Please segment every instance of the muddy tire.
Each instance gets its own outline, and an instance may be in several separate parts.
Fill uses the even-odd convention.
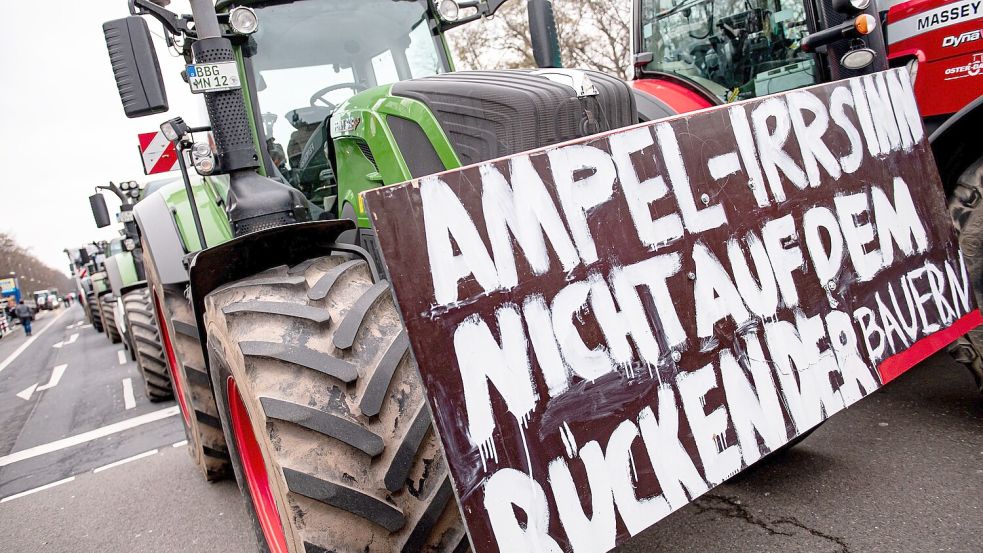
[[[111,343],[115,344],[123,341],[116,323],[115,308],[115,297],[111,294],[107,294],[100,297],[100,301],[102,312],[103,325],[107,336]]]
[[[974,292],[977,307],[983,305],[983,290],[979,287],[983,279],[983,158],[963,172],[953,187],[948,187],[948,207],[958,238],[959,245],[964,257],[970,282],[974,284]],[[963,364],[971,371],[979,391],[983,394],[983,329],[978,327],[961,337],[949,347],[949,352],[955,360]]]
[[[309,260],[290,269],[281,267],[224,286],[206,297],[205,316],[213,383],[238,480],[254,513],[276,513],[272,531],[255,518],[263,546],[274,540],[278,528],[289,552],[353,551],[461,552],[470,550],[439,441],[434,433],[420,378],[386,281],[376,284],[365,260],[333,256]],[[266,501],[255,490],[264,484],[271,491]],[[261,466],[264,479],[249,478]],[[234,408],[241,424],[232,424]]]
[[[88,309],[91,319],[91,323],[94,329],[98,332],[103,332],[103,320],[102,320],[100,304],[99,300],[94,293],[89,293],[86,298]]]
[[[180,380],[180,386],[175,387],[183,392],[183,401],[179,401],[182,409],[190,454],[208,481],[216,481],[224,479],[231,475],[228,450],[218,415],[218,411],[200,345],[196,323],[192,308],[182,289],[168,287],[163,290],[162,304],[167,316],[167,323],[177,365],[171,376]]]
[[[123,303],[132,351],[136,354],[136,361],[144,381],[145,395],[153,402],[165,401],[173,398],[172,386],[165,358],[165,354],[153,310],[149,289],[143,288],[128,292],[123,297]]]

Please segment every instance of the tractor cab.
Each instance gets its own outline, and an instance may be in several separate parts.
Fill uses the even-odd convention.
[[[885,47],[871,0],[634,0],[634,37],[635,87],[654,96],[680,112],[767,95],[886,68]]]
[[[778,92],[817,83],[817,73],[813,56],[803,52],[799,46],[801,38],[807,33],[804,3],[800,0],[682,0],[641,0],[640,23],[640,46],[652,56],[640,69],[647,72],[665,73],[690,80],[720,101],[726,102]]]
[[[354,95],[381,85],[448,72],[451,68],[442,35],[436,32],[437,21],[427,1],[357,0],[334,0],[325,2],[258,2],[249,4],[256,17],[256,31],[240,42],[245,66],[255,91],[256,127],[260,131],[272,173],[301,191],[318,206],[330,208],[337,191],[337,179],[326,157],[328,121],[337,108]],[[222,10],[229,2],[220,2],[218,7]]]
[[[440,12],[428,0],[326,0],[293,2],[255,2],[247,4],[255,16],[255,32],[232,39],[240,52],[254,114],[253,121],[268,175],[291,185],[310,201],[312,218],[344,217],[356,221],[362,229],[371,226],[356,196],[362,191],[522,151],[636,123],[637,117],[629,88],[618,80],[601,74],[559,69],[536,71],[453,72],[443,31],[462,23],[463,1],[452,18]],[[232,6],[231,2],[218,2],[219,10]]]

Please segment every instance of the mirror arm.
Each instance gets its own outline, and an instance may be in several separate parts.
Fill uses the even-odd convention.
[[[114,183],[110,182],[110,185],[97,185],[95,188],[98,193],[101,190],[105,190],[113,193],[119,198],[122,203],[126,203],[127,198],[118,188]]]
[[[196,36],[189,26],[189,21],[187,17],[178,15],[148,0],[129,0],[130,13],[133,15],[149,15],[160,21],[166,30],[173,35],[184,35],[192,37]]]
[[[481,0],[477,6],[477,12],[471,15],[459,19],[455,21],[446,21],[439,17],[436,18],[438,22],[439,28],[442,32],[461,26],[474,21],[488,17],[493,16],[498,9],[509,0]]]

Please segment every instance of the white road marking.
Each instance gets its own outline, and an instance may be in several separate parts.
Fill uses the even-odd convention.
[[[119,350],[117,353],[118,357],[118,360],[120,365],[124,365],[126,362],[125,350]]]
[[[186,446],[188,442],[187,440],[183,440],[181,441],[173,444],[172,447],[175,448]]]
[[[81,325],[79,328],[83,329],[88,328],[92,328],[92,325],[90,324],[83,324],[85,325]]]
[[[112,468],[134,461],[157,454],[159,449],[155,449],[150,451],[149,451],[105,465],[93,470],[93,473],[98,473],[106,470]]]
[[[38,385],[37,383],[33,384],[33,385],[17,394],[16,395],[26,401],[30,399]]]
[[[44,385],[37,387],[36,391],[41,391],[49,389],[54,387],[58,385],[66,370],[68,366],[67,364],[62,364],[54,367],[50,380]]]
[[[178,415],[180,411],[178,406],[174,406],[135,417],[73,436],[6,455],[0,458],[0,467],[6,466],[10,464],[68,448],[104,437],[130,429]]]
[[[70,337],[68,341],[65,342],[66,345],[71,344],[72,344],[78,339],[79,335],[78,333],[73,333]]]
[[[0,363],[0,373],[4,370],[25,350],[42,334],[50,328],[63,316],[68,313],[68,311],[64,311],[53,321],[35,333],[29,338],[10,355]]]
[[[131,378],[125,378],[122,382],[123,387],[124,405],[126,410],[130,410],[136,406]]]
[[[67,483],[74,481],[75,477],[73,476],[68,478],[54,482],[29,490],[0,499],[0,503],[2,503],[23,497],[29,495]]]

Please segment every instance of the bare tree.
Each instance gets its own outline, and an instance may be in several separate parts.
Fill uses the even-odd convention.
[[[19,245],[13,237],[5,233],[0,233],[0,278],[7,278],[14,276],[18,279],[22,293],[25,297],[38,290],[56,289],[61,293],[66,293],[74,290],[74,283],[62,272],[45,265],[28,250]]]
[[[631,17],[629,0],[553,0],[563,62],[566,67],[598,70],[628,80],[630,73],[630,35]],[[491,69],[535,67],[529,34],[528,17],[524,1],[513,1],[504,5],[493,18],[461,27],[448,34],[460,69]]]

